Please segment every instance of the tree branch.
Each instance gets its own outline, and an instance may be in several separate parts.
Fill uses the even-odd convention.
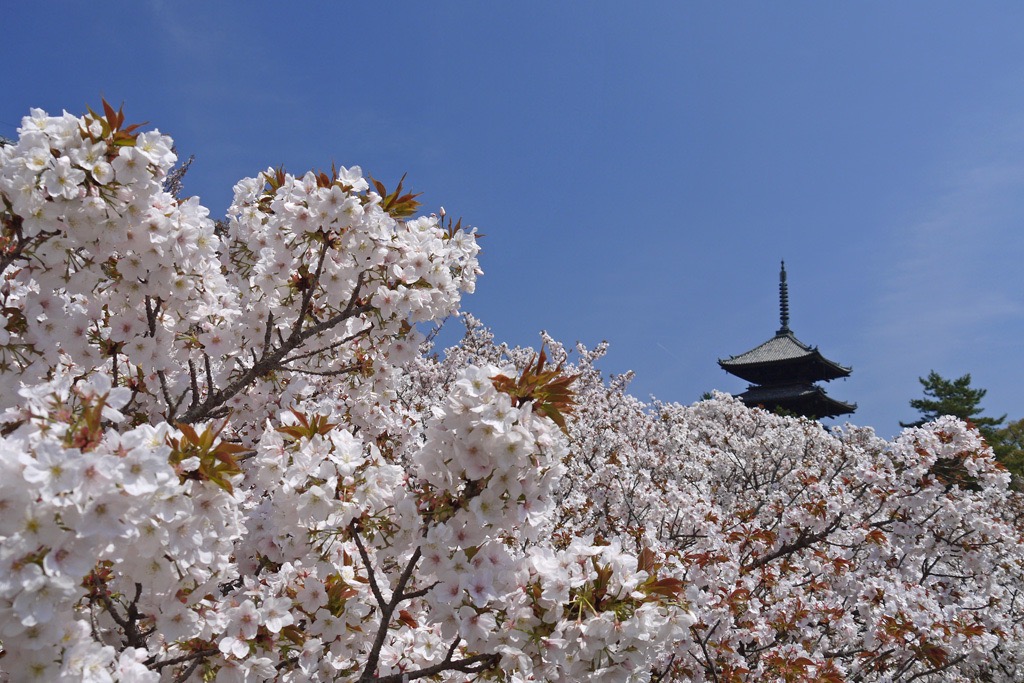
[[[435,676],[446,671],[457,671],[461,673],[479,673],[497,666],[501,658],[498,653],[481,654],[457,660],[452,660],[450,652],[448,657],[442,662],[436,665],[415,671],[363,679],[375,683],[400,683]]]
[[[351,296],[344,310],[329,319],[304,330],[301,327],[301,316],[286,340],[275,350],[264,355],[222,390],[215,390],[211,385],[205,399],[201,403],[196,396],[189,408],[178,421],[185,423],[192,423],[214,416],[215,411],[258,378],[280,368],[282,362],[291,352],[299,347],[309,339],[330,329],[347,319],[372,310],[372,306],[366,304],[358,306],[359,294],[364,278],[365,271],[359,275]],[[190,369],[194,367],[190,360]]]
[[[838,528],[843,516],[841,512],[826,528],[817,533],[809,534],[805,530],[800,532],[797,539],[790,543],[785,543],[776,550],[741,566],[741,572],[750,572],[774,560],[806,548],[826,538]]]
[[[409,582],[421,556],[421,549],[417,547],[408,562],[392,592],[390,601],[385,602],[379,585],[373,572],[369,556],[359,535],[355,520],[349,525],[359,553],[367,569],[369,583],[380,610],[380,623],[360,679],[360,683],[370,683],[378,680],[374,673],[379,665],[380,653],[387,635],[393,615],[399,604],[411,597],[403,591]]]
[[[150,668],[158,670],[168,666],[173,666],[187,662],[215,655],[220,651],[218,649],[210,648],[193,652],[186,655],[179,656],[171,659],[153,663]]]

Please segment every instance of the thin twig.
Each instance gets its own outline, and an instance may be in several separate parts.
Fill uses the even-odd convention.
[[[198,659],[217,654],[220,650],[211,648],[209,649],[201,650],[167,660],[156,662],[150,665],[150,667],[157,670],[169,666],[173,666]]]
[[[378,605],[383,606],[385,602],[377,582],[370,559],[358,531],[355,520],[350,523],[350,530],[352,534],[361,558],[367,571],[367,575],[370,587]]]

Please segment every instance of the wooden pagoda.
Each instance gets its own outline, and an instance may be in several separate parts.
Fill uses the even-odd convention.
[[[725,371],[751,383],[747,390],[738,397],[748,406],[800,415],[816,419],[854,413],[856,405],[833,399],[816,382],[848,377],[852,370],[826,358],[815,347],[811,347],[798,340],[789,327],[789,305],[785,266],[783,261],[780,273],[780,328],[771,339],[742,354],[717,361]]]

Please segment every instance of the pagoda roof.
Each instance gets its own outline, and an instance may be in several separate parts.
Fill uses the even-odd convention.
[[[762,406],[768,409],[780,408],[786,411],[813,418],[833,417],[853,413],[856,409],[856,405],[833,399],[822,388],[810,383],[795,383],[791,384],[764,386],[750,386],[747,391],[737,397],[750,407]]]
[[[827,380],[850,376],[852,369],[825,358],[817,349],[801,342],[792,332],[784,328],[769,340],[742,354],[718,361],[719,365],[729,373],[751,382],[762,384],[790,380],[810,381]]]
[[[789,312],[788,289],[785,266],[783,261],[780,271],[779,293],[780,297],[780,326],[775,336],[747,352],[717,362],[729,373],[756,384],[787,384],[830,380],[851,375],[852,369],[825,358],[816,347],[809,346],[798,340],[789,327]]]

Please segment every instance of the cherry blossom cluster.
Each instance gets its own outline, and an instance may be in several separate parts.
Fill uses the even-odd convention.
[[[440,622],[442,634],[448,639],[463,638],[469,651],[501,653],[501,668],[537,680],[627,680],[638,673],[650,675],[650,666],[670,640],[658,637],[674,628],[684,630],[690,613],[675,599],[682,586],[659,582],[653,564],[639,571],[636,556],[623,553],[619,543],[595,543],[593,538],[577,538],[569,547],[558,550],[538,540],[551,531],[556,512],[553,494],[564,471],[563,461],[569,456],[564,440],[552,420],[533,412],[534,403],[513,406],[513,397],[499,390],[497,381],[509,368],[471,366],[459,372],[438,416],[426,429],[426,443],[413,457],[420,505],[429,519],[422,544],[424,579],[433,582],[431,616]]]
[[[193,422],[234,412],[236,423],[263,421],[303,394],[308,376],[370,375],[401,364],[416,353],[420,337],[411,323],[439,319],[456,311],[462,292],[473,292],[478,269],[475,236],[434,216],[404,219],[416,206],[415,195],[383,195],[370,189],[358,167],[294,176],[278,168],[238,182],[225,226],[219,230],[196,198],[178,200],[162,187],[176,159],[170,137],[125,124],[123,114],[104,103],[104,114],[50,116],[38,109],[24,119],[17,143],[0,147],[3,285],[0,289],[0,356],[7,406],[15,405],[19,383],[32,383],[61,371],[82,377],[101,370],[134,391],[128,409],[133,416]]]
[[[285,369],[292,378],[263,383],[266,390],[248,394],[247,407],[257,409],[273,396],[273,404],[284,409],[295,396],[317,393],[297,377],[331,377],[336,384],[345,374],[382,377],[417,354],[421,337],[411,323],[442,319],[456,312],[462,292],[473,292],[479,269],[476,258],[479,249],[472,233],[442,225],[437,215],[397,221],[382,204],[388,199],[369,189],[358,167],[335,169],[331,175],[309,172],[299,178],[275,169],[236,184],[234,203],[229,207],[224,257],[237,297],[234,322],[203,330],[197,339],[208,356],[235,359],[235,364],[220,362],[223,374],[210,384],[235,383],[263,369]],[[227,404],[237,412],[246,401],[246,396],[235,394]],[[250,362],[237,356],[238,349],[259,349]],[[370,386],[356,378],[351,390]],[[217,402],[216,392],[206,395],[204,402]],[[387,381],[377,385],[377,391],[387,393]],[[368,396],[363,404],[375,402]]]
[[[130,389],[112,387],[109,375],[96,374],[92,379],[71,385],[64,375],[59,381],[21,390],[29,420],[8,420],[6,434],[0,441],[2,474],[0,534],[0,609],[5,655],[0,669],[17,675],[13,680],[54,681],[61,677],[85,680],[160,680],[156,671],[146,667],[153,662],[140,624],[128,625],[127,613],[147,614],[151,626],[172,642],[178,634],[200,635],[199,616],[185,608],[184,590],[199,596],[238,576],[231,558],[234,542],[242,532],[239,498],[229,490],[194,475],[201,462],[194,456],[171,465],[175,449],[169,444],[181,433],[164,423],[153,426],[146,424],[121,431],[106,425],[124,424],[120,410],[129,401]]]
[[[156,390],[156,376],[187,365],[189,332],[218,315],[233,300],[216,253],[218,240],[207,210],[195,200],[178,201],[162,190],[162,181],[176,160],[171,139],[158,131],[138,132],[134,126],[123,126],[123,115],[108,108],[106,115],[52,117],[38,109],[23,120],[16,143],[0,148],[0,193],[3,197],[3,330],[0,349],[5,407],[17,404],[19,382],[29,384],[62,371],[84,376],[101,368],[121,386],[131,386],[139,399]]]
[[[575,367],[578,409],[570,425],[572,457],[560,482],[554,537],[572,538],[583,532],[619,539],[631,549],[654,548],[667,558],[662,572],[684,584],[683,598],[696,619],[674,645],[670,673],[681,680],[902,680],[932,676],[951,681],[1018,680],[1022,669],[1022,528],[1020,495],[1008,489],[1009,477],[975,429],[948,417],[887,442],[868,429],[850,427],[829,432],[818,423],[751,410],[723,394],[692,406],[641,402],[625,393],[629,377],[603,378],[594,365],[604,352],[603,346],[592,352],[580,347]],[[415,391],[430,394],[443,390],[462,362],[529,364],[533,351],[497,345],[486,330],[471,321],[465,341],[437,366],[426,358]],[[554,356],[565,358],[565,350],[546,337]]]

